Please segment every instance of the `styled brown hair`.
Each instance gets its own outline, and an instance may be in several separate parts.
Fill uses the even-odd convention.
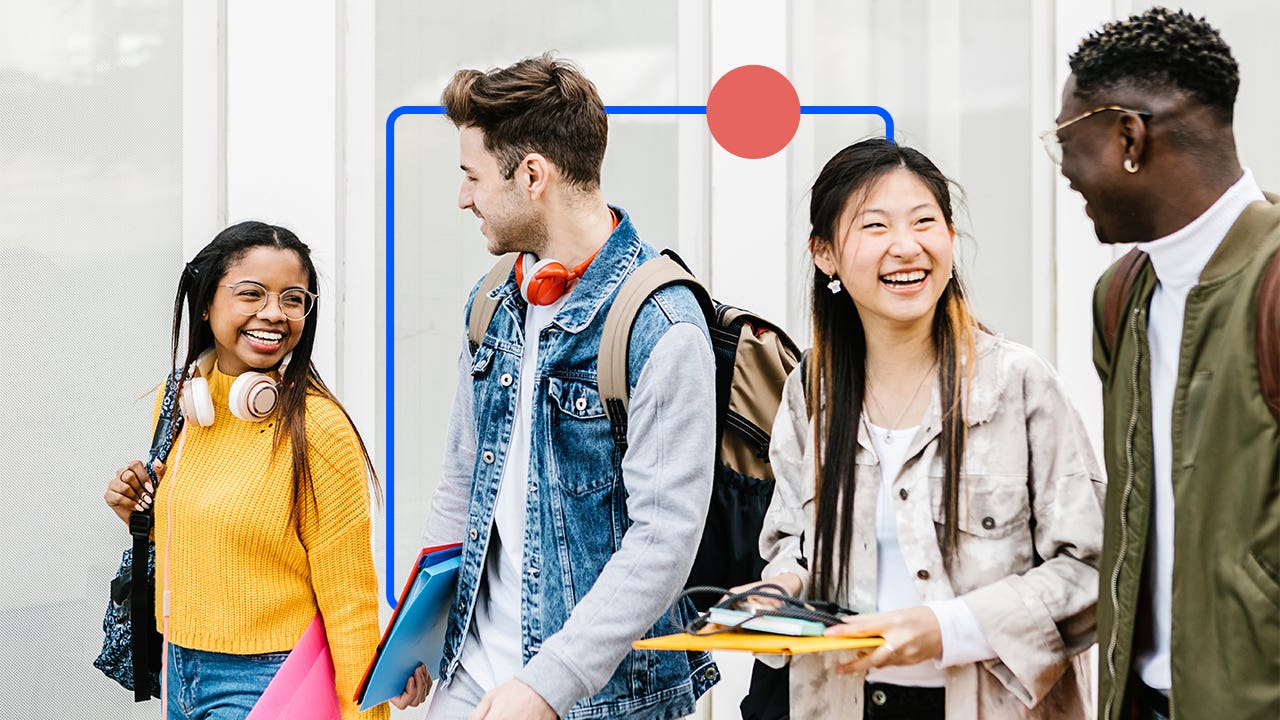
[[[510,180],[521,160],[530,153],[539,153],[555,164],[570,185],[589,190],[599,188],[601,166],[607,142],[607,115],[595,86],[570,62],[545,53],[540,56],[524,59],[506,68],[483,72],[473,69],[457,70],[442,93],[441,100],[446,116],[458,127],[474,126],[483,132],[485,149],[497,157],[503,177]]]
[[[846,589],[853,534],[857,440],[866,390],[866,336],[858,311],[848,292],[832,293],[826,289],[827,276],[815,266],[812,291],[813,346],[809,357],[806,395],[809,415],[814,419],[815,487],[814,596],[835,599]],[[939,530],[941,552],[948,566],[958,541],[958,496],[963,474],[967,427],[964,417],[964,392],[974,364],[975,333],[984,328],[971,314],[958,269],[954,271],[938,300],[931,330],[941,402],[941,427],[939,455],[943,463],[942,494],[945,526]],[[893,169],[908,169],[930,189],[949,228],[954,228],[949,179],[920,151],[876,137],[847,146],[830,159],[820,173],[810,193],[811,251],[836,243],[839,236],[838,221],[857,192],[870,189]]]

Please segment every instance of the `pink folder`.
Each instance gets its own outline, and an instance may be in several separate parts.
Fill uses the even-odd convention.
[[[341,714],[335,690],[335,674],[322,619],[318,614],[313,620],[266,689],[246,720],[340,720]]]

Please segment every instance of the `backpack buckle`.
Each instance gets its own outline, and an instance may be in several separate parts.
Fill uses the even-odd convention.
[[[151,513],[141,512],[134,512],[130,514],[129,525],[130,534],[136,538],[144,538],[148,537],[153,525]]]

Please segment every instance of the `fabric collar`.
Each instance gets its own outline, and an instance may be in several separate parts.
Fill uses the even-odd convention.
[[[567,298],[564,305],[552,320],[553,324],[568,332],[576,333],[586,328],[592,321],[606,300],[612,297],[625,278],[637,267],[642,244],[627,212],[618,206],[608,205],[619,221],[617,226]],[[508,305],[518,318],[523,318],[527,303],[520,295],[513,268],[506,281],[490,292],[490,297]]]
[[[1148,254],[1159,282],[1169,289],[1188,289],[1199,282],[1202,273],[1234,223],[1251,203],[1265,199],[1250,170],[1245,168],[1242,175],[1214,204],[1198,217],[1177,231],[1156,240],[1137,244],[1138,248]]]
[[[973,368],[973,378],[962,391],[964,396],[965,422],[970,427],[989,422],[997,411],[1007,380],[1005,368],[997,364],[976,363]],[[930,392],[930,403],[911,441],[911,447],[907,454],[907,458],[916,457],[941,431],[942,400],[936,380]],[[985,332],[976,329],[974,350],[977,358],[984,358],[998,350],[998,339]],[[858,441],[863,448],[874,454],[874,450],[869,432],[864,423],[859,423]]]

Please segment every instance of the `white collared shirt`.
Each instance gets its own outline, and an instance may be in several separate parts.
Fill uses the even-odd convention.
[[[1244,169],[1243,174],[1208,210],[1184,227],[1165,237],[1137,245],[1149,256],[1159,281],[1151,301],[1148,320],[1148,343],[1150,351],[1154,485],[1152,524],[1146,562],[1147,592],[1144,596],[1146,611],[1139,614],[1139,618],[1150,618],[1149,636],[1150,645],[1136,648],[1135,666],[1144,683],[1153,688],[1166,690],[1171,687],[1170,648],[1172,578],[1174,558],[1174,499],[1171,473],[1172,459],[1172,407],[1178,376],[1185,304],[1190,290],[1199,283],[1200,275],[1234,223],[1249,204],[1265,198],[1249,169]]]

